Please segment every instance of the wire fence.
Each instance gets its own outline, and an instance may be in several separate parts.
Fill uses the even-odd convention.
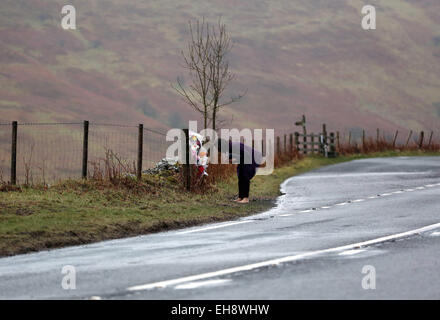
[[[49,184],[68,179],[78,179],[84,176],[84,152],[85,122],[72,122],[68,123],[17,123],[16,157],[16,183],[32,185],[39,184]],[[86,176],[93,177],[108,164],[109,156],[116,160],[123,173],[132,174],[139,174],[137,166],[139,162],[139,126],[129,125],[88,122]],[[332,142],[336,152],[341,153],[369,152],[390,149],[408,149],[415,148],[427,150],[440,151],[440,132],[429,131],[425,132],[401,131],[389,132],[378,129],[374,131],[359,130],[347,131],[333,131]],[[166,156],[166,151],[172,142],[166,141],[166,133],[143,127],[142,132],[142,166],[141,171],[155,166],[157,162]],[[0,122],[0,183],[12,182],[13,134],[13,123]],[[291,154],[293,149],[300,151],[301,147],[310,144],[310,140],[305,144],[303,138],[295,140],[295,134],[289,130],[277,130],[274,148],[277,155],[284,153]],[[306,137],[313,136],[313,132],[309,132]],[[263,145],[263,153],[267,147]],[[314,142],[318,144],[318,138]]]
[[[303,154],[325,154],[325,146],[337,154],[361,153],[365,153],[389,150],[399,151],[408,150],[417,150],[440,152],[440,131],[436,131],[430,130],[426,131],[400,130],[384,130],[380,129],[372,130],[357,129],[340,131],[328,130],[325,123],[321,129],[315,130],[305,130],[280,129],[274,129],[274,151],[276,155],[282,155],[286,154],[288,159],[294,149]],[[266,150],[265,137],[263,136],[263,142],[260,148],[265,155]]]
[[[362,132],[353,131],[341,132],[339,139],[339,144],[348,146],[361,147],[367,143],[374,144],[381,143],[385,145],[390,145],[394,148],[400,149],[405,148],[415,148],[413,147],[427,148],[431,146],[437,146],[440,141],[440,133],[435,131],[422,131],[418,132],[411,130],[405,130],[387,131],[378,129],[374,131],[360,131]]]
[[[18,125],[17,140],[17,183],[22,184],[49,183],[59,180],[68,179],[78,177],[81,171],[82,135],[82,126],[79,124],[24,124]]]
[[[421,131],[419,131],[408,129],[403,130],[401,129],[397,131],[393,130],[372,129],[368,130],[357,129],[349,130],[338,130],[330,128],[328,131],[333,131],[335,135],[339,135],[340,144],[348,144],[353,145],[362,143],[364,137],[367,139],[379,140],[392,143],[396,137],[395,142],[396,146],[405,146],[408,141],[408,145],[417,144],[420,140]],[[424,142],[428,143],[430,138],[433,143],[438,143],[440,140],[440,131],[432,130],[424,131]],[[281,140],[285,135],[288,137],[296,131],[303,133],[302,128],[295,128],[295,130],[290,129],[278,130],[275,131],[275,135],[281,137]],[[322,133],[322,129],[316,129],[314,130],[307,130],[307,134],[316,134],[318,135]],[[432,138],[430,137],[432,132]]]
[[[37,184],[48,184],[68,179],[77,179],[82,177],[84,144],[84,123],[17,123],[16,173],[16,183],[32,185]],[[109,154],[119,162],[126,173],[135,173],[138,156],[139,127],[131,125],[96,123],[91,122],[89,126],[88,135],[88,147],[87,176],[93,176],[96,170],[103,167],[104,162],[108,159]],[[143,128],[143,137],[142,170],[152,167],[166,155],[166,151],[171,142],[167,142],[165,133],[155,130]],[[0,123],[0,182],[7,182],[11,180],[12,132],[14,126],[10,123]]]

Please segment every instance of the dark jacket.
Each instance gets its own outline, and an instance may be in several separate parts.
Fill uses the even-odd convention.
[[[242,176],[250,180],[256,175],[256,171],[259,166],[258,162],[261,163],[261,153],[251,147],[242,143],[234,142],[229,141],[229,159],[240,159],[239,163],[237,167],[237,174],[239,177]]]

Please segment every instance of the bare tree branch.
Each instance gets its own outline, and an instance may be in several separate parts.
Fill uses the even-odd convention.
[[[231,39],[227,33],[225,24],[219,18],[217,26],[210,26],[203,18],[201,22],[198,19],[194,24],[189,22],[190,39],[188,43],[187,52],[181,52],[184,68],[188,70],[190,77],[190,85],[185,86],[179,78],[177,80],[177,85],[171,85],[182,97],[185,102],[192,107],[203,116],[205,129],[211,124],[214,131],[219,123],[217,118],[219,112],[222,107],[229,105],[241,99],[247,92],[243,93],[225,100],[223,98],[224,93],[231,81],[235,80],[235,75],[230,71],[227,56],[233,46]]]

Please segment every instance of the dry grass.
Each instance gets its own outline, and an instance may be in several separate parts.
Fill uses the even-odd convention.
[[[344,143],[335,149],[339,154],[343,155],[358,154],[368,154],[376,152],[393,151],[401,151],[399,152],[408,151],[433,152],[440,152],[440,144],[434,142],[421,144],[419,140],[417,143],[408,141],[404,144],[397,144],[391,141],[381,138],[379,140],[371,138],[367,138],[364,143],[360,142],[350,143]]]
[[[110,149],[105,148],[105,157],[102,159],[100,159],[90,162],[91,167],[91,171],[89,171],[88,176],[93,180],[100,181],[104,181],[106,180],[118,184],[120,180],[124,180],[128,177],[132,178],[136,173],[137,170],[135,162],[131,163],[123,158],[119,155]]]

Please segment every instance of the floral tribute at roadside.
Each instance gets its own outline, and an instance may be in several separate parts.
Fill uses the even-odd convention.
[[[192,131],[189,131],[190,148],[191,154],[197,166],[198,170],[199,177],[203,175],[208,175],[206,171],[207,167],[208,167],[209,159],[207,155],[207,150],[202,146],[203,144],[204,137],[197,133]]]
[[[208,167],[209,159],[207,151],[203,146],[204,138],[203,136],[193,131],[189,131],[189,135],[190,155],[193,158],[198,170],[198,177],[209,175],[206,170]],[[153,175],[157,174],[161,175],[165,173],[176,173],[180,171],[180,167],[177,158],[164,158],[157,162],[154,167],[143,171],[144,174],[148,174]]]

